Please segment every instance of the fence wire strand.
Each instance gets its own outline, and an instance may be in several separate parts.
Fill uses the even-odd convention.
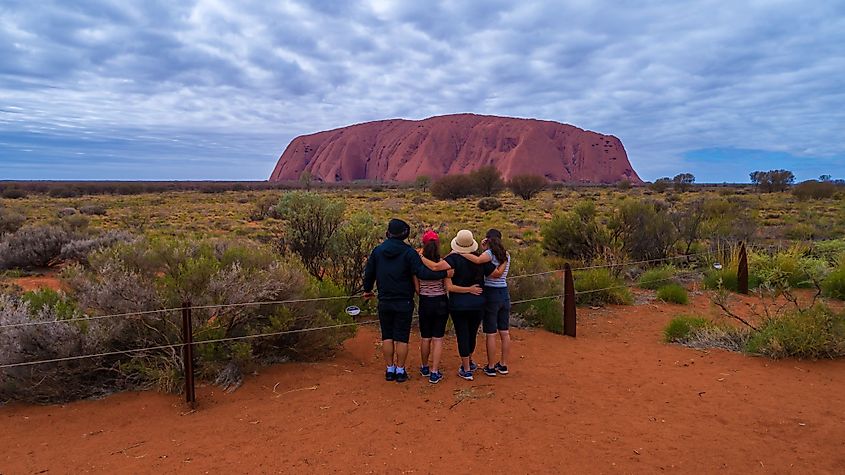
[[[0,365],[0,369],[20,367],[85,359],[136,353],[165,349],[179,348],[189,345],[186,343],[176,343],[172,344],[162,345],[135,349],[122,350],[93,354],[33,361],[2,365]],[[242,340],[290,334],[303,333],[314,331],[346,327],[351,326],[372,324],[378,322],[378,320],[368,320],[370,321],[357,322],[293,330],[263,333],[257,334],[208,340],[195,341],[191,343],[192,346],[213,343]]]
[[[182,307],[172,307],[159,309],[81,317],[61,320],[23,322],[19,323],[0,325],[0,330],[25,327],[47,325],[52,324],[84,322],[114,318],[119,318],[177,312],[185,309],[198,310],[231,308],[251,306],[279,305],[312,302],[340,300],[348,300],[362,297],[359,294],[344,296],[324,297],[301,299],[294,299],[223,304],[212,304]],[[576,271],[616,267],[681,259],[716,253],[710,251],[698,253],[655,259],[627,262],[615,264],[609,264],[572,268],[572,272]],[[540,276],[561,273],[564,269],[557,269],[548,271],[510,276],[508,280]],[[596,292],[609,289],[597,289],[589,292]],[[511,303],[525,303],[523,300]],[[541,300],[541,299],[529,299],[528,301]],[[546,298],[556,298],[552,296]]]

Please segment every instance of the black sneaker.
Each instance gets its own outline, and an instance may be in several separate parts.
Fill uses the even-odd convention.
[[[402,383],[406,382],[409,378],[409,377],[406,371],[398,372],[399,371],[396,372],[395,381],[398,383]]]
[[[431,371],[429,377],[429,382],[432,384],[436,384],[440,382],[441,379],[442,381],[443,375],[438,370],[437,372]]]
[[[426,377],[429,376],[430,372],[430,370],[429,366],[425,365],[424,365],[420,367],[420,371],[421,375]]]
[[[470,372],[473,372],[477,370],[478,368],[478,366],[474,361],[470,360],[469,369]]]
[[[495,377],[497,373],[495,368],[492,368],[486,365],[483,369],[483,372],[486,376]]]
[[[501,364],[497,362],[494,367],[494,369],[503,375],[507,375],[508,374],[508,370],[507,366],[501,365]]]
[[[391,371],[386,371],[385,376],[385,380],[391,382],[396,380],[396,373]]]

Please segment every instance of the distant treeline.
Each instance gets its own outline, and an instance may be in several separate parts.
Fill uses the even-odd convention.
[[[308,188],[323,189],[368,189],[374,191],[380,191],[386,189],[404,189],[420,187],[418,183],[379,182],[362,180],[353,182],[337,183],[326,183],[315,181],[308,183],[297,181],[280,182],[258,181],[0,181],[0,198],[21,198],[31,195],[43,195],[60,198],[65,198],[89,195],[134,195],[148,193],[185,192],[219,193],[235,191],[287,190]],[[563,183],[549,183],[547,189],[565,189],[591,187],[613,187],[613,184]],[[716,187],[733,186],[743,187],[748,185],[712,184]]]

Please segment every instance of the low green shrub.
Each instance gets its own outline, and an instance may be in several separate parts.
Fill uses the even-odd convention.
[[[682,315],[672,319],[664,330],[664,338],[665,342],[683,343],[689,339],[696,330],[712,326],[714,326],[710,321],[700,317]]]
[[[687,290],[682,286],[676,283],[671,283],[659,288],[656,295],[658,299],[662,301],[684,305],[688,304],[689,302]]]
[[[765,355],[774,358],[792,357],[813,359],[841,357],[845,355],[845,312],[837,312],[822,304],[818,304],[811,308],[804,310],[796,310],[765,320],[759,330],[753,333],[747,343],[746,350],[750,353]]]
[[[828,297],[840,300],[845,300],[845,265],[839,265],[838,267],[828,274],[826,278],[822,282],[822,286],[823,294]]]
[[[522,308],[518,309],[521,317],[531,326],[540,326],[548,331],[559,334],[563,333],[562,317],[563,318],[561,299],[549,299],[539,300],[522,304]]]
[[[621,280],[613,276],[609,269],[603,268],[575,272],[574,280],[574,284],[576,292],[576,303],[583,305],[617,304],[626,305],[633,303],[633,297],[629,290],[621,285],[623,284]]]
[[[644,289],[655,290],[671,282],[676,270],[674,266],[668,265],[649,269],[643,273],[638,280],[638,286]]]

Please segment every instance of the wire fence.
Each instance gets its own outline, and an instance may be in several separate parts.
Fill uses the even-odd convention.
[[[77,360],[146,352],[165,349],[182,348],[188,345],[199,345],[252,339],[333,329],[378,323],[378,319],[299,329],[261,333],[249,335],[194,341],[190,343],[174,343],[141,348],[65,357],[0,365],[0,369],[6,369]],[[96,320],[160,314],[188,310],[201,310],[255,306],[276,305],[343,300],[362,298],[360,294],[339,296],[263,301],[223,304],[213,304],[164,308],[156,310],[150,310],[81,317],[61,320],[22,322],[0,326],[0,330],[52,324],[69,324]],[[625,266],[689,258],[713,253],[707,252],[687,255],[603,265],[571,268],[572,272],[592,269],[624,267]],[[643,282],[635,282],[602,288],[575,292],[576,296],[640,285],[645,285],[674,279],[679,275],[698,272],[698,270],[681,271],[670,277]],[[562,293],[512,301],[510,305],[515,305],[544,300],[563,298],[566,295]],[[562,273],[563,269],[511,276],[508,279],[515,279]]]

